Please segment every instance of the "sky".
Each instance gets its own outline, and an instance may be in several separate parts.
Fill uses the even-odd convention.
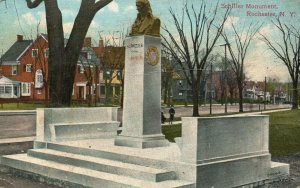
[[[259,31],[274,40],[279,38],[276,28],[271,24],[271,20],[275,18],[274,16],[250,16],[254,13],[260,12],[278,15],[284,13],[283,20],[290,23],[295,23],[295,27],[299,28],[300,20],[300,0],[219,0],[218,10],[221,16],[227,6],[232,6],[233,8],[228,22],[225,26],[225,30],[230,31],[230,22],[233,22],[237,27],[251,23],[258,24],[263,24]],[[0,3],[0,53],[4,53],[16,40],[16,35],[21,34],[25,36],[25,39],[33,39],[38,31],[46,34],[46,24],[44,8],[43,4],[34,9],[27,8],[25,0],[7,0]],[[99,42],[100,36],[104,38],[119,38],[120,33],[126,33],[135,19],[137,13],[135,5],[135,0],[114,0],[109,5],[99,11],[96,15],[91,25],[87,36],[92,37],[94,46]],[[256,37],[253,41],[250,47],[246,58],[245,67],[246,75],[247,79],[258,81],[263,81],[265,76],[269,78],[275,78],[282,81],[289,81],[289,76],[286,68],[272,53],[261,40]],[[154,16],[160,17],[162,25],[166,25],[169,29],[174,29],[172,19],[168,10],[171,8],[180,15],[185,0],[150,0]],[[71,30],[80,5],[81,0],[58,0],[60,10],[62,11],[65,36],[68,37]],[[246,8],[246,4],[257,5],[269,5],[274,8],[254,9],[250,9]],[[207,8],[212,10],[216,5],[217,0],[206,0]],[[196,9],[200,6],[200,0],[186,0],[190,6],[193,4]],[[213,53],[217,53],[224,54],[224,48],[216,47]],[[225,43],[220,39],[216,45]],[[247,11],[252,12],[247,15]]]

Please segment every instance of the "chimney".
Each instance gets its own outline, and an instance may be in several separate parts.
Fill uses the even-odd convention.
[[[86,37],[84,40],[83,48],[84,47],[91,47],[91,37]]]
[[[23,35],[17,35],[17,42],[22,42],[23,40]]]
[[[100,39],[99,42],[99,48],[98,46],[100,58],[103,58],[104,56],[104,43],[103,39]]]
[[[103,39],[100,39],[99,42],[99,46],[100,48],[104,48],[104,43]]]

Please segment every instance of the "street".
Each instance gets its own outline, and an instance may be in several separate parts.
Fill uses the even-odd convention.
[[[12,138],[21,137],[28,137],[35,136],[36,115],[35,111],[22,111],[8,112],[2,111],[0,114],[1,121],[0,122],[0,139]],[[193,108],[192,106],[174,106],[176,112],[175,117],[187,117],[192,116],[192,112]],[[244,112],[263,110],[263,105],[260,106],[256,104],[250,105],[245,104],[244,107]],[[212,110],[212,114],[224,114],[224,106],[220,105],[213,105]],[[200,115],[209,115],[209,105],[205,106],[200,106],[199,109]],[[270,109],[289,108],[291,105],[266,105],[266,110]],[[228,105],[227,109],[228,113],[238,113],[238,105]],[[163,110],[165,116],[168,118],[169,114],[168,113],[169,107],[162,107],[162,112]],[[119,109],[118,120],[121,121],[122,119],[122,109]]]
[[[27,111],[9,112],[1,111],[0,114],[0,120],[1,118],[0,125],[0,139],[23,137],[35,136],[35,127],[36,115],[35,111]]]

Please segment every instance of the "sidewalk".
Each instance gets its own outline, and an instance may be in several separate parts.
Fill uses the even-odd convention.
[[[267,110],[263,111],[251,112],[241,113],[229,115],[232,116],[236,116],[251,115],[259,115],[271,113],[276,112],[287,111],[292,109],[289,108],[287,109],[281,109]]]
[[[233,114],[218,114],[218,116],[241,116],[256,115],[266,114],[269,113],[278,112],[292,110],[289,108],[287,109],[282,109],[268,110],[264,111],[250,112],[241,113]],[[173,122],[171,125],[166,119],[166,122],[161,126],[170,126],[178,124],[180,124],[183,122],[181,121],[173,121]],[[202,117],[204,116],[199,116]],[[205,117],[207,117],[206,115]]]
[[[167,121],[163,124],[161,125],[164,126],[170,126],[179,124],[183,123],[180,121],[173,121],[172,124],[169,124],[169,121]]]

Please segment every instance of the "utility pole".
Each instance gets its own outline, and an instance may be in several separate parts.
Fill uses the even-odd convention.
[[[287,99],[289,103],[290,101],[290,94],[289,83],[288,81],[287,88]]]
[[[212,77],[213,69],[212,71],[213,66],[212,68],[212,63],[211,63],[210,78],[210,115],[212,115],[212,81],[213,75]]]
[[[266,75],[265,78],[265,82],[264,95],[264,110],[266,110],[266,90],[267,86],[266,83],[267,85],[266,79]]]
[[[224,46],[225,48],[225,58],[224,73],[225,73],[224,78],[224,82],[225,92],[224,90],[225,98],[225,113],[227,113],[227,78],[226,74],[227,70],[227,46],[231,44],[228,43],[226,43],[222,45],[219,46]]]
[[[3,50],[2,48],[0,59],[0,78],[2,75],[2,65],[1,67],[2,63],[2,58],[3,54]]]

